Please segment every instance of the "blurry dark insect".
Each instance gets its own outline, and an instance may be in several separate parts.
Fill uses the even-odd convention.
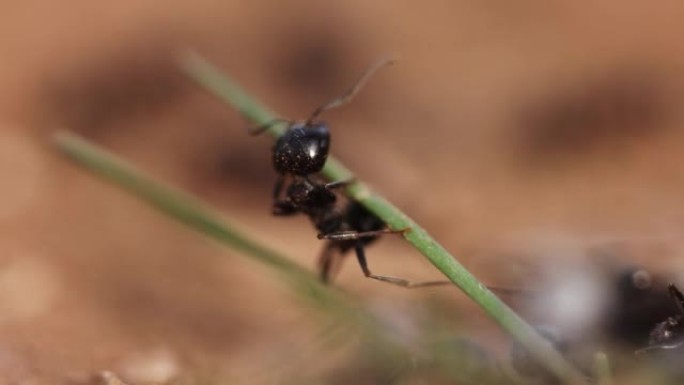
[[[616,284],[611,297],[610,306],[605,310],[603,327],[607,336],[618,343],[632,347],[643,347],[648,341],[653,325],[665,318],[675,310],[665,286],[659,279],[655,279],[649,272],[642,268],[632,267],[619,270],[616,276],[611,278]]]
[[[653,329],[650,334],[648,347],[637,351],[637,353],[645,353],[651,351],[673,350],[682,348],[684,345],[684,296],[678,288],[673,284],[669,284],[668,289],[671,297],[677,308],[677,314],[668,317],[663,321],[658,323]]]
[[[278,123],[287,122],[289,125],[286,131],[276,142],[273,148],[273,167],[279,175],[274,187],[272,211],[275,216],[286,216],[301,213],[309,217],[319,232],[318,238],[328,240],[319,259],[321,279],[325,282],[329,281],[336,251],[342,255],[354,248],[359,263],[365,276],[374,279],[405,287],[426,286],[434,284],[433,282],[414,283],[400,278],[375,275],[369,270],[364,251],[364,247],[375,240],[379,235],[389,233],[402,233],[409,229],[397,230],[387,229],[384,222],[357,202],[349,201],[341,207],[337,202],[338,198],[334,190],[348,185],[354,181],[338,181],[324,184],[311,175],[323,170],[330,148],[330,136],[328,124],[317,119],[325,111],[346,104],[357,94],[369,78],[379,69],[393,63],[392,59],[382,59],[366,70],[360,78],[347,92],[314,110],[310,117],[302,122],[293,122],[281,119],[276,119],[249,131],[253,135],[258,135]]]
[[[555,325],[573,341],[581,339],[589,343],[604,343],[631,351],[647,346],[650,333],[654,326],[676,311],[667,289],[667,277],[652,273],[640,266],[623,263],[635,246],[631,243],[611,243],[607,244],[584,246],[575,252],[585,255],[591,263],[572,263],[568,264],[558,263],[528,272],[544,277],[532,288],[503,292],[498,289],[493,290],[499,294],[507,294],[511,305],[527,317],[542,323]]]
[[[684,383],[684,372],[681,364],[684,351],[684,296],[675,285],[671,284],[668,287],[671,299],[676,307],[676,313],[673,313],[664,320],[657,323],[653,328],[650,333],[648,346],[635,352],[636,355],[643,358],[653,366],[661,374],[663,378],[667,378],[671,383]]]
[[[664,284],[665,278],[652,274],[640,266],[613,266],[605,267],[603,293],[597,292],[594,296],[604,296],[606,303],[599,308],[597,313],[598,317],[595,327],[601,338],[621,347],[630,350],[643,347],[648,344],[653,327],[674,312],[678,311],[671,298],[672,294],[670,289]]]

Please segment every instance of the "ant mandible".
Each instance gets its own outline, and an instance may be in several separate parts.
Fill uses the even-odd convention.
[[[382,276],[373,274],[368,267],[363,247],[375,240],[379,235],[389,233],[403,233],[409,229],[397,230],[388,229],[383,221],[356,201],[349,201],[342,208],[338,208],[335,189],[346,186],[353,181],[339,181],[328,183],[320,183],[312,179],[311,175],[321,171],[327,159],[330,148],[330,134],[328,124],[317,119],[323,112],[346,104],[357,94],[372,75],[380,69],[393,63],[394,59],[386,58],[377,62],[365,71],[353,86],[342,95],[315,109],[309,118],[302,122],[292,122],[282,119],[276,119],[248,131],[253,135],[261,134],[273,125],[282,122],[290,123],[287,130],[276,142],[273,148],[273,165],[278,175],[273,192],[273,202],[272,211],[274,215],[285,216],[303,213],[309,217],[318,231],[318,238],[327,240],[319,260],[319,264],[321,279],[325,282],[329,281],[336,250],[342,255],[354,248],[360,267],[366,277],[405,287],[420,287],[445,284],[445,281],[413,282],[397,277]],[[288,177],[292,181],[285,187]]]

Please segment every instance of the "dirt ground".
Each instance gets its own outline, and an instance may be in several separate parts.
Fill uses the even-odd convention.
[[[387,53],[399,56],[399,63],[377,75],[350,106],[326,114],[334,136],[333,152],[364,179],[417,220],[486,282],[535,288],[525,269],[593,246],[621,244],[625,260],[659,271],[681,271],[681,245],[684,214],[683,117],[680,103],[684,89],[684,7],[678,2],[611,1],[591,4],[566,1],[475,2],[434,0],[421,3],[389,1],[331,3],[302,0],[288,2],[152,1],[91,2],[31,0],[6,4],[0,17],[0,184],[0,376],[5,384],[85,383],[102,370],[114,371],[133,384],[176,381],[191,383],[284,383],[277,373],[283,357],[308,345],[313,339],[310,316],[267,270],[181,226],[65,160],[55,150],[50,137],[57,129],[73,130],[119,154],[153,174],[208,201],[255,236],[313,270],[320,245],[305,218],[283,220],[269,216],[271,186],[270,139],[245,136],[246,121],[186,79],[176,66],[178,53],[189,47],[210,59],[286,118],[304,118],[317,106],[347,87],[370,62]],[[472,315],[465,323],[491,325],[478,333],[494,342],[504,337],[456,290],[406,291],[365,280],[349,260],[336,283],[379,307],[409,307],[436,296]],[[439,277],[428,263],[400,240],[386,239],[368,251],[374,271],[423,279]]]

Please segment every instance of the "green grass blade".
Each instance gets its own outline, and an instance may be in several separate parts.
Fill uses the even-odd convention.
[[[404,237],[451,281],[460,288],[506,331],[530,351],[531,355],[566,384],[586,384],[584,376],[564,359],[558,351],[488,289],[484,284],[480,282],[461,264],[422,228],[410,218],[362,182],[358,180],[348,188],[348,194],[354,199],[360,202],[386,222],[390,228],[397,229],[412,228]],[[255,125],[261,125],[278,117],[267,108],[262,106],[234,81],[200,56],[189,52],[181,58],[181,65],[187,74],[210,92],[235,108]],[[322,174],[331,181],[348,180],[353,177],[353,173],[333,157],[329,157]],[[275,127],[267,132],[276,137],[282,135],[283,127]]]
[[[78,163],[137,196],[157,209],[194,229],[271,267],[286,277],[290,283],[320,306],[345,312],[350,304],[340,291],[324,285],[312,274],[277,252],[264,246],[238,230],[225,219],[216,214],[216,210],[210,208],[195,199],[152,178],[121,159],[71,133],[62,132],[55,136],[56,144],[62,152]]]

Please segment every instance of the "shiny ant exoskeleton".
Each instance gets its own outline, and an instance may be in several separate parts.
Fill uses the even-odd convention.
[[[343,254],[352,249],[355,250],[359,264],[367,277],[385,281],[390,278],[375,275],[368,269],[364,251],[364,246],[374,241],[382,233],[399,233],[403,231],[395,231],[387,229],[383,221],[356,202],[352,201],[341,207],[337,203],[337,195],[333,192],[334,188],[343,186],[348,183],[317,184],[305,177],[298,177],[287,187],[285,199],[274,201],[274,214],[283,216],[303,213],[309,217],[318,231],[318,239],[328,239],[319,260],[321,279],[325,282],[329,281],[336,250]]]
[[[257,135],[263,132],[275,124],[285,122],[289,124],[287,130],[276,142],[273,148],[272,157],[273,166],[279,176],[276,182],[273,193],[274,201],[278,201],[285,185],[286,179],[290,177],[301,177],[305,178],[322,170],[329,154],[331,137],[327,123],[317,120],[323,112],[339,107],[347,103],[356,95],[371,76],[378,70],[393,63],[394,59],[386,58],[379,61],[365,71],[353,86],[342,95],[315,109],[308,119],[302,122],[293,122],[282,119],[275,119],[248,131],[253,135]]]
[[[684,348],[684,294],[673,284],[669,284],[668,289],[669,293],[677,308],[677,314],[670,316],[666,319],[655,326],[650,333],[648,347],[637,351],[638,354],[656,350],[670,350]]]
[[[327,240],[319,259],[319,266],[321,278],[325,283],[329,281],[336,253],[341,256],[353,249],[363,273],[366,277],[407,288],[441,285],[452,282],[448,281],[436,281],[414,282],[398,277],[376,275],[371,272],[368,266],[364,248],[383,234],[394,233],[403,233],[409,229],[397,230],[388,229],[383,221],[359,203],[355,201],[348,201],[341,208],[337,203],[337,195],[332,191],[336,188],[345,186],[350,182],[342,182],[323,184],[316,183],[305,177],[297,177],[286,189],[285,199],[274,201],[274,214],[284,216],[302,213],[309,217],[318,231],[318,238]]]
[[[340,206],[334,190],[348,185],[354,181],[338,181],[330,183],[320,183],[313,175],[323,170],[330,148],[330,135],[328,125],[324,122],[316,120],[324,111],[338,107],[350,101],[377,70],[393,63],[393,59],[383,59],[371,66],[347,92],[316,109],[305,122],[291,122],[281,119],[277,119],[249,131],[254,135],[262,133],[274,124],[285,122],[289,123],[287,130],[276,142],[273,148],[273,165],[278,175],[273,192],[273,202],[272,211],[274,215],[285,216],[303,213],[309,217],[318,231],[318,238],[327,240],[319,260],[321,279],[325,282],[329,281],[336,251],[342,255],[354,248],[361,269],[366,277],[405,287],[429,286],[445,282],[411,282],[401,278],[375,275],[368,267],[363,247],[375,240],[379,235],[389,233],[403,233],[409,229],[395,230],[388,229],[383,221],[356,201],[349,201]]]

